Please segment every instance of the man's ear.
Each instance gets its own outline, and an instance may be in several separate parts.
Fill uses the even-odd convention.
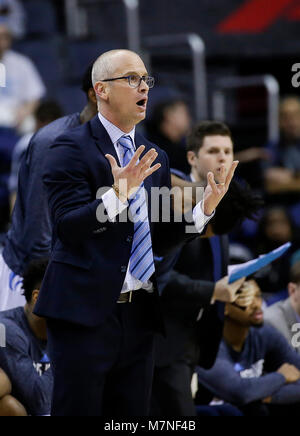
[[[188,163],[191,165],[189,166],[194,166],[194,162],[196,158],[195,152],[191,151],[188,151],[187,153],[187,157]]]
[[[103,82],[96,82],[96,84],[94,86],[95,94],[100,98],[103,100],[107,101],[108,99],[108,94],[107,89],[108,89],[105,83]]]
[[[288,290],[289,296],[291,296],[295,293],[297,286],[295,283],[290,282],[288,285]]]
[[[35,305],[37,301],[39,294],[39,290],[34,290],[32,293],[32,299],[31,299],[33,304]]]
[[[97,104],[97,100],[96,95],[94,88],[90,88],[88,91],[88,97],[89,101],[90,101],[95,104]]]

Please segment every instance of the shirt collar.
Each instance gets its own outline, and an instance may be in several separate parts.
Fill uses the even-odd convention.
[[[116,146],[119,140],[122,136],[130,136],[135,147],[135,127],[133,128],[131,132],[127,133],[124,132],[117,127],[108,120],[99,112],[98,111],[98,116],[100,121],[106,130],[113,144]]]
[[[196,181],[196,180],[192,173],[190,173],[190,178],[193,183],[197,182]]]

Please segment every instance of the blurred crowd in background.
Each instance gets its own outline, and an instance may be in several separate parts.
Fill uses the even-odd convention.
[[[102,52],[120,46],[124,47],[126,18],[121,1],[110,2],[99,0],[97,14],[93,13],[93,20],[84,32],[79,19],[70,30],[69,8],[75,7],[76,1],[24,0],[0,0],[0,62],[6,66],[6,87],[0,87],[0,232],[3,240],[8,229],[18,187],[18,171],[30,140],[37,130],[64,115],[82,110],[86,98],[80,87],[83,72]],[[211,104],[213,83],[224,74],[240,72],[241,76],[262,74],[275,76],[280,86],[280,102],[273,117],[279,126],[279,137],[274,140],[268,136],[267,97],[264,89],[259,86],[253,88],[249,87],[229,96],[234,99],[235,109],[231,101],[225,121],[232,130],[235,154],[240,163],[236,180],[249,184],[253,192],[259,193],[263,197],[264,203],[255,220],[246,220],[230,234],[230,264],[245,262],[270,251],[287,242],[293,242],[289,253],[258,273],[255,280],[261,289],[265,305],[270,305],[289,296],[287,286],[290,279],[290,270],[300,259],[300,93],[291,88],[291,65],[287,66],[285,57],[280,65],[276,64],[271,53],[262,60],[258,57],[255,65],[255,55],[247,59],[230,54],[219,58],[207,49],[206,58],[209,108]],[[182,48],[172,49],[172,57],[165,56],[165,47],[154,53],[143,47],[144,58],[150,62],[152,75],[156,78],[156,86],[150,94],[147,120],[138,127],[149,139],[167,152],[171,168],[189,174],[190,167],[187,161],[186,141],[187,135],[195,121],[202,121],[196,117],[192,84],[194,79],[191,71],[190,60]],[[105,21],[112,19],[111,11],[116,11],[120,30],[105,25]],[[196,2],[189,1],[187,5],[196,7]],[[178,26],[179,33],[184,32],[184,26]],[[150,25],[146,14],[141,17]],[[97,17],[100,29],[97,35]],[[213,119],[209,112],[206,118]],[[161,34],[164,28],[161,22]],[[202,35],[200,27],[197,32]],[[154,1],[153,8],[158,6]]]

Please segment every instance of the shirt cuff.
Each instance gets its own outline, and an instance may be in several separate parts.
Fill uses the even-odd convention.
[[[208,223],[214,216],[215,215],[215,211],[209,216],[205,215],[203,209],[203,200],[202,200],[194,207],[193,212],[193,216],[195,227],[198,233],[202,233],[204,228]]]
[[[106,192],[102,197],[102,200],[106,210],[109,217],[110,221],[115,222],[115,218],[125,210],[128,206],[128,202],[124,203],[118,198],[113,188],[112,188]]]

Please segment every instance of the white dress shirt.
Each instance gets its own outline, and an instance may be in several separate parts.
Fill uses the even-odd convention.
[[[106,130],[113,144],[121,165],[122,165],[124,152],[122,147],[117,143],[122,136],[130,136],[135,149],[135,127],[131,132],[127,133],[123,132],[109,121],[99,112],[98,114],[100,121]],[[128,202],[124,203],[118,198],[113,188],[109,190],[102,196],[102,200],[110,220],[115,221],[116,217],[120,214],[127,208],[129,204]],[[130,260],[129,263],[124,283],[122,289],[122,293],[135,290],[142,289],[142,288],[150,291],[153,289],[153,285],[149,280],[147,283],[143,283],[130,274]],[[196,205],[193,211],[193,218],[196,229],[200,234],[207,223],[214,215],[208,216],[203,214],[202,201]]]

